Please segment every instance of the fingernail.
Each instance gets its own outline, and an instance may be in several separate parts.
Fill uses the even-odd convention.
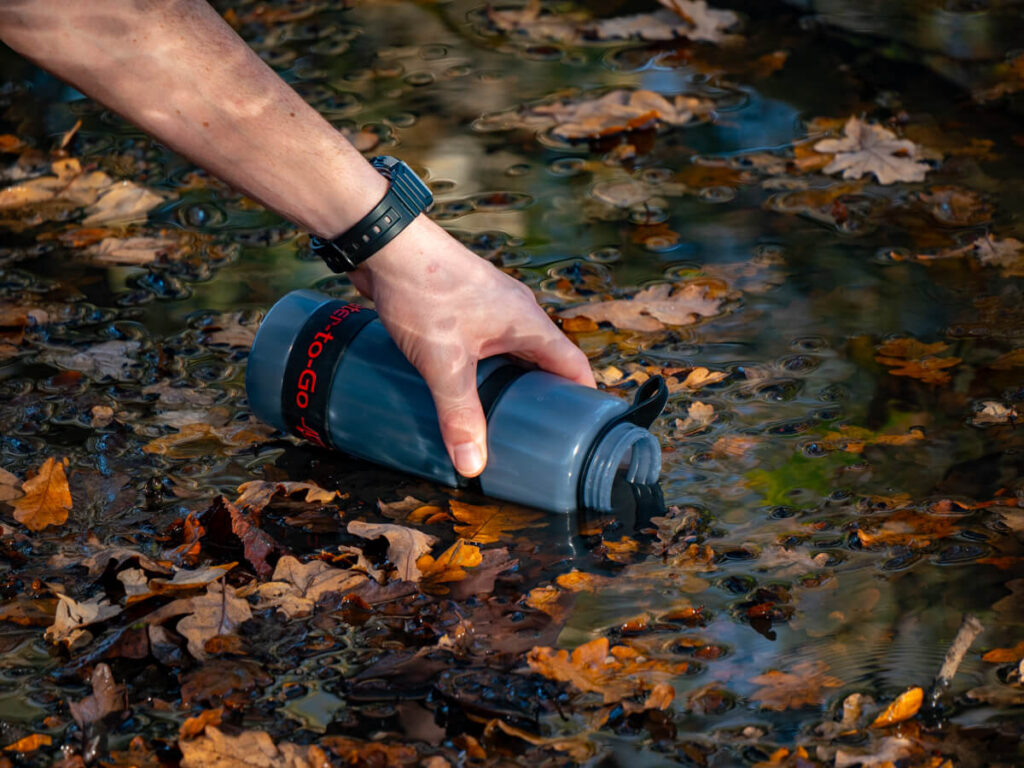
[[[476,443],[472,442],[467,442],[456,445],[454,449],[454,456],[456,468],[460,474],[470,477],[475,476],[481,472],[483,468],[483,458],[482,453]]]

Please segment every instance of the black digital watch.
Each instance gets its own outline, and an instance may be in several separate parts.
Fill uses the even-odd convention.
[[[376,156],[370,161],[374,168],[391,182],[389,190],[378,204],[365,216],[351,228],[337,237],[329,240],[314,236],[310,238],[312,251],[323,259],[334,272],[345,272],[353,270],[395,237],[433,203],[433,197],[428,187],[407,164],[392,156]]]

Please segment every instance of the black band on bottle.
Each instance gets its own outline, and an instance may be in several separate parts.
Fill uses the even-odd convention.
[[[286,363],[282,391],[281,409],[284,423],[287,431],[323,447],[337,447],[331,444],[328,420],[329,394],[336,369],[344,352],[355,337],[367,324],[377,318],[376,311],[337,300],[320,305],[308,318],[294,340]]]

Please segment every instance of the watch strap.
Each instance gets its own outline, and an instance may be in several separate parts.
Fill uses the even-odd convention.
[[[422,212],[432,204],[433,198],[429,190],[406,164],[390,156],[378,156],[371,159],[372,166],[390,181],[389,189],[379,203],[353,227],[334,239],[326,239],[311,235],[311,249],[335,272],[351,271],[398,235]]]

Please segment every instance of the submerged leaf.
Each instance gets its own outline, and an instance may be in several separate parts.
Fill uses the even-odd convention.
[[[452,514],[457,522],[453,529],[460,538],[470,540],[479,544],[497,543],[508,531],[515,531],[530,528],[541,527],[546,523],[538,522],[544,518],[544,514],[513,504],[493,505],[473,505],[452,499],[449,503]]]
[[[561,312],[562,318],[584,316],[598,322],[608,322],[621,330],[652,331],[664,330],[668,326],[690,325],[704,317],[710,317],[719,313],[724,299],[712,296],[706,285],[699,283],[688,283],[675,289],[670,284],[659,284],[648,287],[639,292],[631,299],[618,299],[579,306]]]
[[[842,680],[824,673],[828,670],[828,665],[821,661],[810,661],[796,664],[791,671],[771,670],[752,678],[750,682],[762,686],[751,695],[752,699],[760,702],[763,709],[780,711],[788,709],[797,709],[807,706],[816,706],[821,703],[824,695],[822,688],[832,688],[842,686]]]
[[[813,148],[820,153],[834,153],[836,157],[823,169],[826,174],[842,173],[844,179],[857,179],[872,173],[881,184],[889,184],[899,181],[922,181],[931,167],[918,160],[919,149],[912,141],[896,138],[895,134],[880,125],[867,123],[856,117],[850,117],[844,128],[845,136],[841,139],[826,139],[816,143]]]

